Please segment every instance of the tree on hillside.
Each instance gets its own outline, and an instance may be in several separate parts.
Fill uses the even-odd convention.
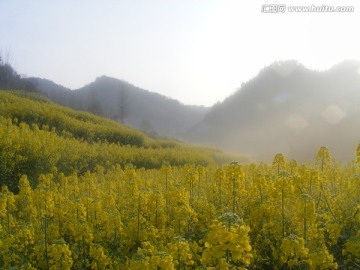
[[[98,97],[95,94],[95,92],[92,92],[91,95],[90,99],[90,103],[89,103],[87,111],[88,111],[94,114],[98,115],[102,115],[103,110],[102,109],[101,102],[100,102]]]
[[[5,61],[4,59],[0,57],[0,89],[6,90],[7,89],[18,89],[30,91],[35,91],[35,86],[29,81],[25,79],[21,78],[8,62],[8,60]]]
[[[102,115],[102,110],[100,102],[97,100],[93,100],[90,104],[88,108],[88,111],[96,115]]]
[[[120,123],[124,124],[125,119],[128,115],[128,106],[129,108],[128,96],[125,90],[126,89],[120,89],[119,96],[118,105],[118,109],[117,113],[115,117],[115,120],[119,121]]]

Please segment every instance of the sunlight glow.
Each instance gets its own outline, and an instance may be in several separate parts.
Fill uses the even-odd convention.
[[[241,84],[256,76],[260,70],[276,61],[293,59],[311,69],[327,69],[343,59],[360,59],[360,40],[355,33],[360,21],[360,3],[351,0],[345,5],[354,5],[355,11],[351,13],[284,13],[270,14],[261,12],[262,5],[274,3],[268,0],[246,2],[234,0],[167,1],[163,0],[147,1],[143,0],[135,1],[57,1],[53,2],[14,0],[0,2],[0,49],[9,48],[12,62],[19,73],[46,78],[73,89],[79,88],[89,83],[99,76],[106,75],[125,80],[139,87],[178,99],[183,103],[210,105],[222,100],[240,88]],[[320,0],[306,1],[295,0],[290,5],[318,5],[323,4]],[[331,5],[342,5],[343,1],[333,1]]]

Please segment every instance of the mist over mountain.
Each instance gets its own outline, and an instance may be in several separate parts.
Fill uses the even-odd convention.
[[[105,76],[99,77],[93,82],[77,90],[70,90],[46,79],[32,78],[24,79],[19,77],[11,67],[3,64],[0,74],[0,86],[5,89],[27,86],[45,95],[54,102],[80,110],[87,111],[110,118],[142,131],[155,138],[166,136],[183,140],[190,143],[222,148],[224,150],[246,154],[258,161],[270,161],[276,153],[284,153],[288,159],[293,158],[304,161],[313,160],[320,146],[327,146],[337,160],[349,161],[354,158],[354,152],[360,140],[360,61],[344,61],[325,71],[311,70],[295,61],[275,62],[261,70],[256,77],[241,85],[240,89],[222,102],[215,105],[211,108],[185,105],[173,99],[142,89],[123,81]]]
[[[360,63],[355,61],[344,61],[325,71],[313,71],[294,61],[288,61],[275,63],[261,70],[257,76],[241,86],[239,90],[221,103],[215,104],[203,119],[189,131],[188,136],[189,141],[223,148],[232,151],[238,151],[249,154],[257,160],[270,160],[278,152],[285,154],[289,158],[296,158],[304,161],[314,159],[317,149],[322,146],[326,146],[330,149],[333,156],[344,161],[348,161],[354,158],[354,152],[360,140]]]
[[[188,129],[200,121],[209,108],[201,106],[195,106],[185,105],[176,100],[139,88],[123,81],[105,76],[97,78],[95,81],[77,90],[71,90],[44,79],[34,78],[30,79],[40,92],[44,94],[53,101],[62,105],[71,107],[75,109],[88,111],[99,115],[104,116],[138,129],[142,130],[149,135],[155,137],[163,136],[180,138],[184,138],[184,135]]]

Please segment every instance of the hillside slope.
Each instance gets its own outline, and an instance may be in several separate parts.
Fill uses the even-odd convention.
[[[183,138],[185,131],[202,119],[208,108],[200,106],[191,106],[182,104],[176,100],[136,87],[126,82],[112,78],[104,76],[98,78],[93,82],[77,90],[71,91],[71,90],[44,79],[35,78],[29,79],[41,93],[45,94],[50,99],[56,103],[76,109],[91,112],[118,121],[134,128],[142,130],[153,137],[157,137],[158,134],[170,137]]]
[[[276,63],[262,70],[257,77],[242,85],[241,89],[223,102],[213,107],[205,116],[203,120],[193,127],[189,133],[189,141],[220,147],[228,150],[246,152],[261,160],[270,160],[277,152],[281,152],[291,157],[302,160],[310,160],[316,155],[313,151],[323,145],[329,147],[336,158],[341,160],[348,161],[352,158],[351,154],[360,140],[360,112],[359,108],[360,100],[360,63],[353,61],[345,61],[326,71],[312,71],[294,61]]]
[[[26,174],[30,179],[32,184],[36,185],[39,174],[58,170],[66,175],[75,174],[80,175],[88,171],[93,171],[100,166],[106,169],[116,166],[124,167],[130,165],[140,168],[159,168],[164,164],[176,165],[194,164],[205,165],[227,162],[232,158],[217,150],[203,148],[186,145],[175,141],[165,141],[153,140],[142,133],[119,124],[114,121],[87,113],[75,111],[71,109],[54,104],[38,94],[16,91],[0,91],[0,186],[5,184],[12,190],[18,190],[17,182],[21,175]]]

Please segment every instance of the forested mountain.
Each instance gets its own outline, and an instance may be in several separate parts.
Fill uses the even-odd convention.
[[[277,62],[261,70],[256,77],[243,84],[240,89],[231,96],[211,108],[184,105],[177,101],[158,94],[147,91],[120,80],[104,76],[98,78],[93,82],[77,90],[71,90],[44,79],[35,78],[23,79],[8,65],[3,64],[0,76],[0,86],[7,89],[14,88],[35,89],[56,103],[110,118],[131,127],[142,130],[153,138],[169,137],[182,139],[187,142],[222,148],[228,151],[245,153],[257,160],[269,160],[278,152],[303,161],[310,160],[314,155],[313,151],[324,145],[330,148],[336,158],[340,160],[349,161],[352,157],[352,151],[358,143],[360,138],[360,63],[355,61],[345,61],[336,65],[329,70],[319,71],[311,70],[293,60],[284,62]]]
[[[183,138],[186,130],[201,120],[204,114],[209,110],[205,107],[184,105],[177,101],[166,97],[134,86],[126,82],[112,78],[103,76],[98,78],[93,82],[77,90],[72,91],[45,79],[33,78],[29,80],[43,93],[53,101],[62,105],[71,107],[75,109],[83,110],[107,117],[135,128],[142,130],[152,137],[164,136],[180,138]]]
[[[217,146],[228,150],[246,152],[261,160],[269,160],[275,153],[280,152],[292,157],[307,161],[315,155],[313,151],[323,145],[329,147],[338,159],[349,161],[352,157],[351,152],[360,141],[360,63],[355,61],[345,61],[326,71],[313,71],[294,61],[275,63],[261,70],[257,76],[243,85],[239,90],[223,102],[216,105],[207,113],[203,120],[193,127],[189,133],[189,141]]]

